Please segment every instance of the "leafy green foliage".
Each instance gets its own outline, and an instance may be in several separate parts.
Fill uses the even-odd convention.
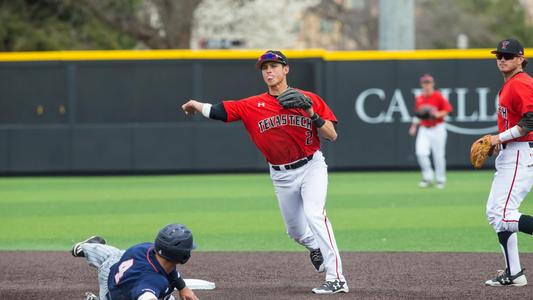
[[[0,0],[0,51],[30,51],[53,50],[96,49],[126,49],[134,47],[136,41],[117,30],[103,23],[86,10],[79,1],[71,0]]]
[[[493,37],[494,46],[500,40],[511,37],[520,40],[526,46],[533,46],[533,26],[527,23],[527,17],[524,7],[519,0],[481,0],[465,1],[455,0],[458,6],[464,8],[467,14],[484,21],[479,25],[486,24],[487,28],[494,34]],[[488,41],[479,40],[474,37],[472,39],[472,47],[485,47]]]
[[[465,34],[469,40],[469,48],[494,48],[500,40],[507,38],[515,38],[521,41],[525,47],[533,47],[533,26],[528,22],[526,12],[519,0],[441,0],[437,1],[429,0],[418,0],[418,10],[416,22],[417,40],[417,48],[455,48],[458,34]]]

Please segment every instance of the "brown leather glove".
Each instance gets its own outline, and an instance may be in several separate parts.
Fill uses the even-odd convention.
[[[485,162],[494,152],[495,146],[491,145],[491,135],[485,135],[474,142],[471,147],[470,154],[470,161],[474,168],[478,169],[482,167]]]

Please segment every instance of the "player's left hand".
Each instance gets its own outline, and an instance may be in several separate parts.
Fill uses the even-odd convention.
[[[288,88],[281,94],[277,98],[280,105],[284,108],[301,108],[307,110],[312,107],[313,103],[309,97],[295,89],[291,88]]]
[[[179,291],[180,298],[183,300],[199,300],[197,296],[196,296],[192,290],[187,287],[186,287]]]

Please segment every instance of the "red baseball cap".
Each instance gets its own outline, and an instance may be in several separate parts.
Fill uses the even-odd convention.
[[[433,77],[429,74],[425,74],[420,77],[420,81],[421,83],[426,82],[434,82],[434,81]]]

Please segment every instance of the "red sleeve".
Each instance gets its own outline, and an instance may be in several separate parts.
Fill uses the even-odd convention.
[[[227,118],[226,122],[231,122],[241,120],[243,115],[245,115],[246,107],[245,103],[246,103],[245,99],[241,99],[243,100],[227,100],[222,102],[227,114]]]
[[[325,120],[328,120],[335,123],[339,123],[336,117],[328,106],[322,98],[315,94],[310,92],[302,91],[303,92],[308,96],[310,97],[313,102],[313,110],[321,117]]]
[[[512,89],[515,95],[514,99],[517,110],[522,115],[528,112],[533,112],[533,82],[526,82],[519,80],[513,83]]]
[[[452,112],[453,110],[452,106],[451,105],[447,99],[439,92],[438,95],[440,99],[440,101],[439,110],[443,110],[448,112]]]

